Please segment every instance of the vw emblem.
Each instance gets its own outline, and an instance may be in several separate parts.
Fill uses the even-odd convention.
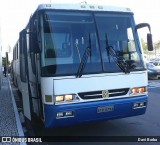
[[[109,91],[107,90],[103,90],[102,93],[102,97],[106,99],[107,98],[109,98]]]

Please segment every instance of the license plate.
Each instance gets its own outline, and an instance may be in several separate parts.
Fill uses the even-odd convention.
[[[97,109],[97,113],[102,113],[107,112],[114,111],[114,106],[106,106],[102,107],[98,107]]]

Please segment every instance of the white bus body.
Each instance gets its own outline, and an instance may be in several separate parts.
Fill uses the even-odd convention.
[[[146,26],[150,28],[148,24],[135,25],[133,14],[129,8],[122,8],[85,4],[69,5],[53,4],[41,4],[34,13],[25,29],[21,31],[19,39],[15,47],[14,55],[20,56],[13,63],[15,76],[15,80],[22,93],[24,114],[28,120],[34,120],[34,116],[39,117],[47,128],[71,125],[87,122],[120,118],[144,114],[146,110],[148,98],[147,93],[147,72],[143,61],[142,52],[138,36],[137,29]]]

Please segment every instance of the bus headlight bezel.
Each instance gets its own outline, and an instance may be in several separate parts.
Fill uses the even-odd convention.
[[[55,97],[55,103],[59,103],[70,102],[77,101],[77,97],[76,96],[78,95],[74,94],[67,94],[63,95],[57,95],[53,96]]]
[[[130,95],[135,95],[142,94],[146,94],[147,92],[147,87],[146,86],[144,87],[139,87],[131,88],[130,91]]]

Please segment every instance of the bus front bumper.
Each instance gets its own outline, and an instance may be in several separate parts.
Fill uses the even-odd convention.
[[[57,127],[74,125],[88,122],[97,121],[109,120],[114,119],[128,117],[132,116],[141,115],[145,113],[146,111],[147,102],[148,98],[147,96],[138,96],[140,97],[127,98],[111,100],[107,100],[91,102],[79,103],[75,104],[59,105],[44,105],[45,118],[45,122],[44,123],[46,128],[52,128]]]

